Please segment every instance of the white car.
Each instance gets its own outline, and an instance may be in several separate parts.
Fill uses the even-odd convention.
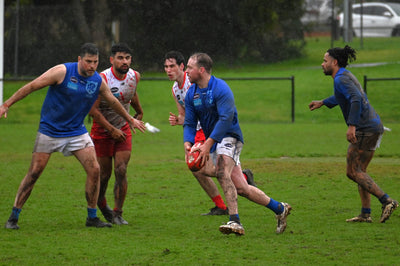
[[[362,8],[362,14],[363,36],[366,37],[383,37],[400,36],[400,3],[375,3],[371,2],[369,3],[364,3],[361,9],[361,4],[356,4],[352,5],[352,9],[353,13],[352,16],[353,34],[356,38],[361,36],[361,10]],[[339,25],[342,32],[343,30],[343,13],[339,13]]]

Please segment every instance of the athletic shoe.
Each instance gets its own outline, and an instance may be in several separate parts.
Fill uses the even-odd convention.
[[[98,207],[106,220],[111,223],[113,220],[113,212],[111,208],[107,205],[103,208]]]
[[[247,183],[252,186],[257,187],[256,183],[254,181],[254,177],[252,171],[249,169],[245,169],[241,172],[247,176]]]
[[[372,218],[370,216],[366,217],[363,217],[361,213],[360,215],[349,219],[346,219],[346,222],[363,222],[372,223]]]
[[[276,214],[277,224],[276,233],[279,234],[284,232],[286,228],[287,224],[287,216],[289,215],[292,208],[288,203],[282,203],[284,202],[280,203],[284,206],[284,210],[281,214],[277,215]]]
[[[98,217],[93,218],[89,218],[89,216],[86,221],[86,226],[89,227],[95,227],[99,228],[106,227],[111,227],[113,226],[109,223],[104,222],[99,219]]]
[[[121,225],[128,225],[128,222],[124,219],[123,219],[121,215],[115,214],[114,215],[114,216],[112,220],[113,225],[114,224]]]
[[[380,219],[380,223],[384,223],[385,221],[389,219],[390,216],[393,212],[399,205],[399,203],[397,201],[393,200],[389,202],[386,202],[388,203],[382,205],[382,214]]]
[[[203,215],[228,215],[229,213],[229,211],[227,207],[225,210],[220,208],[216,206],[215,207],[210,209],[210,212],[202,214]]]
[[[19,226],[17,224],[18,220],[17,219],[9,218],[5,225],[5,228],[8,229],[19,229]]]
[[[245,234],[245,231],[242,225],[240,225],[242,224],[235,221],[230,221],[226,224],[222,225],[219,227],[219,231],[223,233],[224,234],[228,234],[235,233],[235,234],[240,236]]]

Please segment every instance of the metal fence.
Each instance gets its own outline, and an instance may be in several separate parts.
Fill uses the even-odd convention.
[[[289,77],[225,77],[227,78],[222,77],[220,78],[226,81],[289,81],[289,83],[291,83],[287,86],[290,87],[290,95],[288,98],[290,97],[290,114],[291,122],[294,123],[295,121],[295,79],[294,75]],[[0,79],[0,81],[24,81],[28,82],[34,79],[33,77],[25,77],[15,78],[12,77],[8,78]],[[159,77],[143,77],[142,76],[141,81],[168,81],[168,79],[167,78]]]
[[[392,78],[369,78],[365,75],[364,74],[364,79],[363,88],[366,94],[367,92],[367,85],[369,81],[391,81],[400,80],[400,76],[399,78],[394,77]]]

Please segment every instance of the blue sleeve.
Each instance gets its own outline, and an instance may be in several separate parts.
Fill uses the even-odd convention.
[[[219,118],[211,134],[210,133],[210,138],[214,139],[215,141],[220,142],[226,135],[226,134],[232,125],[233,117],[234,119],[235,109],[234,96],[228,85],[224,82],[220,82],[218,89],[214,90],[214,95],[216,102],[218,114]]]
[[[334,95],[331,96],[323,100],[323,104],[329,108],[332,108],[336,106],[337,105],[338,105],[337,101]]]
[[[185,97],[185,118],[183,126],[183,132],[184,142],[190,142],[194,144],[195,143],[195,139],[197,123],[198,119],[197,120],[193,104],[193,93],[189,93],[192,91],[190,88]]]
[[[348,103],[350,104],[348,116],[346,123],[349,125],[358,125],[360,120],[361,114],[361,106],[362,96],[359,90],[355,84],[351,79],[346,76],[341,76],[339,80],[339,86],[338,88],[340,92],[344,95]]]

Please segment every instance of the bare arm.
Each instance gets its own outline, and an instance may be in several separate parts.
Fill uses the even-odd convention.
[[[8,99],[4,102],[2,106],[0,106],[0,119],[4,115],[5,119],[7,116],[8,110],[12,105],[21,100],[33,92],[48,86],[53,85],[60,84],[64,79],[66,72],[66,66],[61,64],[53,67],[48,70],[40,76],[28,83],[22,87],[17,91]]]
[[[174,99],[175,100],[178,112],[178,116],[177,117],[174,113],[170,112],[169,121],[169,122],[171,126],[179,125],[183,125],[185,118],[185,110],[181,104],[180,104],[176,98],[175,96]]]
[[[132,98],[130,103],[132,107],[135,111],[136,112],[134,116],[134,118],[139,119],[137,120],[142,120],[143,118],[143,110],[140,103],[138,94],[137,93],[137,88],[135,94]],[[137,84],[140,80],[140,73],[136,71],[135,71],[137,79]]]
[[[112,125],[102,114],[98,108],[100,101],[100,96],[96,101],[94,105],[92,107],[89,113],[89,114],[96,122],[97,123],[109,132],[112,138],[118,141],[124,141],[126,138],[124,132],[117,128]]]
[[[132,117],[129,114],[124,108],[122,104],[114,97],[104,80],[103,79],[100,89],[100,94],[107,102],[112,109],[113,109],[120,115],[129,123],[131,129],[135,134],[136,132],[133,128],[137,128],[142,132],[146,131],[145,130],[145,126],[143,122]]]

